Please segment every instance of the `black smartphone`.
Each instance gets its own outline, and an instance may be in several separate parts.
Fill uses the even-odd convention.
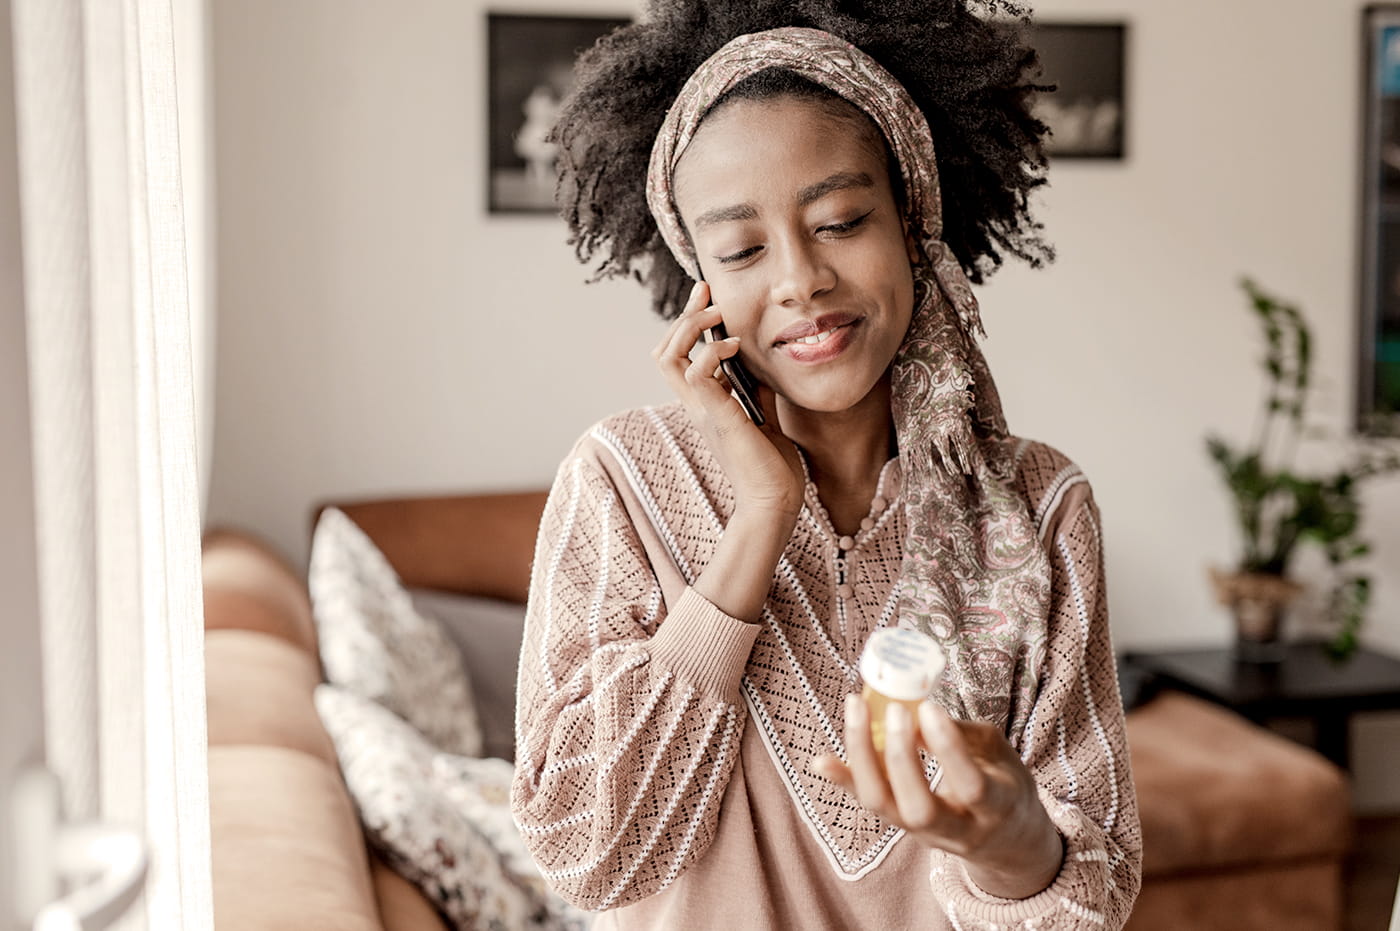
[[[766,421],[758,400],[758,383],[737,355],[721,361],[720,366],[730,385],[733,393],[751,420],[757,425],[762,426]],[[721,323],[703,331],[705,342],[715,342],[727,338],[727,332]]]

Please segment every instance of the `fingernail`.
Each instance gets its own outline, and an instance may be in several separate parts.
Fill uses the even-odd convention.
[[[736,336],[732,336],[725,339],[724,342],[733,344],[737,344],[740,342],[740,338]]]
[[[853,725],[859,723],[859,698],[855,693],[851,693],[846,696],[845,703],[845,714],[847,725]]]
[[[893,734],[903,734],[908,728],[910,720],[908,710],[904,705],[892,701],[886,708],[885,725],[887,732]]]

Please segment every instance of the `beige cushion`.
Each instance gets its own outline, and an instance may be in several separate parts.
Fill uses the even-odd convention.
[[[446,931],[447,927],[437,912],[419,890],[376,856],[371,855],[372,878],[380,915],[385,931]]]
[[[1350,845],[1350,793],[1344,774],[1320,755],[1253,724],[1226,709],[1180,693],[1166,692],[1127,716],[1127,735],[1142,824],[1145,876],[1320,857],[1340,857]]]
[[[278,637],[264,633],[241,630],[216,630],[206,633],[206,685],[209,745],[213,746],[241,744],[277,746],[304,751],[335,766],[335,750],[315,710],[311,695],[320,678],[316,661],[303,650]]]
[[[304,584],[279,556],[258,541],[235,532],[215,530],[204,536],[201,573],[203,580],[206,630],[234,628],[263,631],[284,638],[315,657],[317,650],[309,598]]]
[[[336,768],[310,755],[281,747],[213,746],[209,752],[211,827],[215,921],[219,931],[368,931],[380,928],[365,848],[356,815]]]
[[[1332,931],[1342,927],[1343,903],[1340,860],[1283,861],[1255,869],[1228,869],[1158,877],[1144,884],[1124,931]]]

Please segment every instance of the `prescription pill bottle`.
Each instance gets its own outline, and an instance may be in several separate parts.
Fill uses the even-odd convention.
[[[861,655],[859,670],[863,683],[863,696],[869,708],[872,740],[877,752],[884,753],[886,708],[891,701],[906,705],[912,718],[917,715],[918,706],[931,692],[944,668],[945,658],[940,645],[932,638],[916,630],[901,628],[895,629],[885,628],[872,633]]]

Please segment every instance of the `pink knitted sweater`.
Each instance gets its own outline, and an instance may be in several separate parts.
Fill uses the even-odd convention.
[[[859,688],[855,662],[870,632],[891,623],[904,534],[898,460],[886,463],[868,521],[843,549],[810,481],[803,512],[777,570],[762,620],[750,625],[723,613],[688,586],[708,561],[734,504],[728,481],[678,403],[608,417],[581,439],[560,467],[544,516],[537,545],[518,684],[516,773],[511,803],[526,843],[550,884],[576,905],[605,911],[595,927],[626,929],[1041,929],[1121,927],[1140,884],[1141,843],[1107,618],[1098,512],[1083,474],[1061,454],[1040,443],[1018,441],[1018,478],[1052,560],[1053,588],[1047,642],[1009,645],[1019,666],[1001,695],[962,695],[968,709],[989,709],[1036,778],[1044,804],[1065,840],[1064,866],[1048,889],[1019,902],[989,896],[972,884],[958,857],[924,847],[806,769],[812,756],[841,749],[843,696]],[[1024,671],[1035,686],[1023,695]]]

